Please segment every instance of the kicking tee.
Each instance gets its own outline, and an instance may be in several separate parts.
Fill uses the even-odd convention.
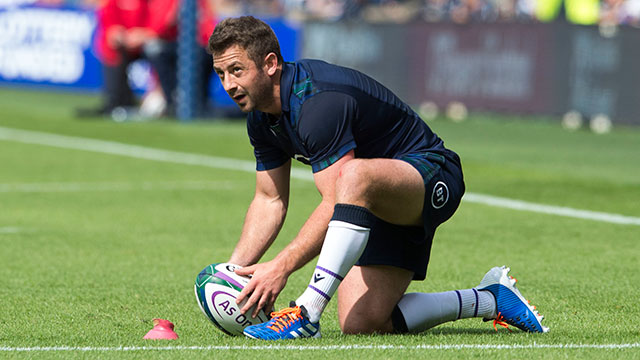
[[[444,147],[444,143],[411,108],[380,83],[358,71],[316,60],[302,60],[294,63],[288,62],[283,65],[280,94],[283,113],[278,117],[258,111],[250,112],[247,120],[248,134],[254,150],[258,171],[273,169],[282,165],[293,158],[311,166],[314,173],[324,169],[353,149],[356,158],[399,158],[413,154],[436,153],[458,162],[457,155]]]

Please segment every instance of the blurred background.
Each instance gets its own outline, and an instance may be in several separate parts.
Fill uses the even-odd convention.
[[[279,36],[285,60],[316,58],[361,70],[389,87],[428,119],[443,113],[453,119],[463,119],[469,111],[557,116],[568,129],[588,125],[595,131],[607,132],[613,124],[640,124],[640,78],[637,66],[640,55],[640,0],[260,0],[252,1],[230,0],[0,0],[0,86],[51,92],[65,91],[94,94],[101,99],[99,106],[75,109],[77,118],[101,118],[119,121],[164,118],[183,120],[242,117],[211,72],[211,58],[205,51],[208,38],[217,21],[226,17],[250,14],[267,21]]]

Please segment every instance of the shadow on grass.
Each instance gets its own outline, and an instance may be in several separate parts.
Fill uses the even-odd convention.
[[[485,329],[473,328],[447,327],[437,328],[429,330],[420,334],[423,334],[421,335],[436,336],[465,335],[486,335],[495,334],[497,331],[490,327]],[[508,330],[499,328],[497,333],[509,333]],[[522,332],[516,329],[511,333],[515,334],[520,332]]]
[[[345,339],[350,338],[358,339],[367,338],[380,338],[389,337],[398,338],[407,337],[418,338],[422,337],[431,339],[435,339],[449,337],[464,335],[483,336],[500,336],[505,335],[514,336],[518,334],[528,334],[515,328],[511,333],[507,329],[498,328],[497,332],[491,327],[485,329],[475,328],[445,327],[428,330],[420,333],[400,334],[367,334],[349,335],[341,333],[339,330],[327,330],[323,333],[323,337],[329,338],[333,338],[333,337]]]

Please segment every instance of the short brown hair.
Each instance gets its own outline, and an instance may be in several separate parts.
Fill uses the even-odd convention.
[[[220,54],[232,46],[237,45],[246,50],[250,59],[259,66],[261,65],[267,55],[272,52],[276,54],[280,65],[283,61],[278,40],[270,26],[264,22],[251,16],[243,16],[235,18],[228,18],[217,24],[212,34],[209,39],[208,49],[211,54]]]

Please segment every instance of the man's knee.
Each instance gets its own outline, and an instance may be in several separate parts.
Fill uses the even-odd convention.
[[[346,316],[340,318],[340,325],[341,331],[345,334],[371,334],[375,333],[382,334],[393,332],[393,328],[390,317],[388,318],[377,317],[372,314],[365,316],[350,316],[348,313]]]
[[[338,194],[338,200],[342,201],[358,203],[362,202],[366,203],[368,198],[371,194],[371,177],[369,173],[371,170],[365,160],[359,159],[353,159],[344,164],[340,171],[340,173],[336,183],[336,190]]]

